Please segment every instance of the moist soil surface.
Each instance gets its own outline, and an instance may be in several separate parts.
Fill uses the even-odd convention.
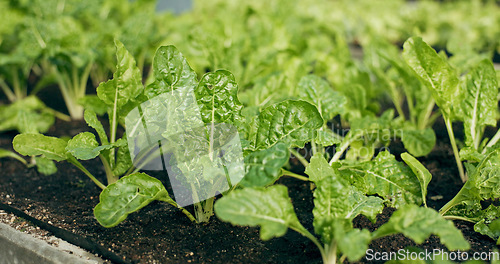
[[[39,174],[35,168],[27,168],[19,162],[11,159],[0,159],[0,202],[16,208],[38,219],[92,240],[110,250],[128,263],[322,263],[318,248],[309,240],[290,229],[284,237],[263,241],[259,240],[259,229],[255,227],[238,227],[221,221],[214,215],[208,224],[193,224],[180,211],[166,203],[154,202],[136,213],[132,214],[118,226],[108,229],[100,226],[93,216],[93,208],[99,201],[99,188],[82,173],[70,164],[63,162],[57,164],[58,172],[50,176]],[[429,206],[437,210],[454,196],[462,186],[456,167],[446,131],[442,122],[438,121],[434,126],[438,141],[433,151],[427,156],[420,159],[434,177],[430,183],[427,198]],[[309,183],[292,178],[284,177],[277,182],[287,186],[298,217],[302,224],[312,232],[312,220],[313,199]],[[391,252],[413,246],[428,250],[445,249],[437,237],[432,236],[422,244],[418,245],[401,235],[394,235],[373,241],[369,248],[376,252]],[[472,222],[455,221],[455,225],[460,229],[471,245],[470,255],[474,252],[488,252],[496,249],[495,241],[474,231]],[[73,136],[80,132],[91,130],[82,122],[66,122],[58,121],[46,135],[59,136]],[[387,208],[378,216],[376,224],[361,216],[354,220],[355,227],[374,230],[389,219],[395,209]],[[98,159],[82,163],[104,183],[105,175]],[[0,134],[0,148],[12,149],[12,140],[16,132]],[[398,157],[404,150],[401,143],[396,141],[389,146],[390,152]],[[303,169],[293,157],[290,161],[292,171],[302,173]],[[364,259],[356,263],[383,263]],[[160,173],[151,173],[164,181],[165,177]],[[457,137],[461,138],[461,127],[456,127]],[[186,208],[192,212],[192,207]]]

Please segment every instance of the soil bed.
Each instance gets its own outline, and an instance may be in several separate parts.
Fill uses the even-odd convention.
[[[258,228],[238,227],[220,221],[214,216],[208,224],[193,224],[181,213],[170,205],[163,203],[154,203],[131,215],[122,223],[115,228],[107,229],[100,226],[94,218],[92,209],[98,203],[99,189],[82,173],[68,163],[62,162],[57,164],[58,171],[55,175],[45,176],[38,173],[35,168],[27,169],[21,163],[8,159],[0,159],[0,202],[17,208],[38,219],[92,240],[105,247],[130,263],[321,263],[321,256],[313,243],[295,232],[290,231],[283,237],[264,242],[259,239]],[[458,192],[462,184],[458,178],[452,152],[443,123],[438,122],[434,128],[437,134],[438,142],[432,153],[421,160],[434,176],[429,186],[428,199],[429,206],[438,209]],[[287,186],[299,219],[307,229],[312,230],[312,218],[313,198],[309,188],[309,184],[292,178],[283,178],[277,182]],[[487,252],[497,248],[493,240],[474,232],[472,223],[456,221],[456,225],[472,245],[470,252]],[[381,252],[396,251],[416,244],[400,234],[386,238],[375,240],[369,247],[375,251]],[[82,122],[58,122],[47,135],[72,136],[89,128]],[[358,217],[355,221],[355,226],[373,230],[388,220],[394,209],[388,208],[378,218],[377,224],[373,224],[364,217]],[[106,179],[98,159],[83,164],[102,181]],[[418,247],[431,250],[444,248],[436,237],[432,237]],[[5,133],[0,136],[0,148],[12,149],[11,142],[16,133]],[[398,156],[403,150],[399,141],[388,146],[391,153]],[[299,173],[303,168],[295,166],[294,170]],[[360,263],[369,263],[364,258]]]

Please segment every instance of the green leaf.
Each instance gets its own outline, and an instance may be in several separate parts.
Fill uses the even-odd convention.
[[[195,91],[198,105],[200,109],[201,117],[204,123],[234,123],[234,120],[239,118],[242,107],[242,105],[238,99],[238,87],[233,75],[229,71],[223,70],[218,70],[218,71],[205,74],[201,79]]]
[[[371,161],[362,163],[351,167],[347,167],[342,170],[342,174],[346,175],[354,179],[354,185],[364,192],[369,195],[378,195],[386,200],[389,205],[397,208],[406,204],[419,204],[422,202],[420,184],[418,179],[409,168],[404,165],[404,163],[396,161],[395,156],[386,151],[377,154],[379,155]]]
[[[321,130],[317,131],[317,135],[315,139],[314,140],[315,143],[325,147],[340,144],[341,142],[341,136],[337,135],[332,131],[328,129],[326,130]]]
[[[425,156],[431,152],[435,145],[436,141],[436,136],[432,128],[428,128],[421,130],[405,129],[403,130],[402,141],[404,145],[408,152],[417,157]]]
[[[121,222],[126,219],[129,214],[139,210],[150,203],[155,200],[167,200],[173,202],[170,198],[165,188],[159,180],[142,173],[135,173],[130,175],[123,177],[103,190],[100,195],[100,201],[94,209],[94,214],[98,222],[103,226],[108,228],[116,226]]]
[[[423,243],[429,236],[433,234],[439,237],[442,244],[443,244],[450,250],[466,250],[470,248],[469,244],[464,238],[460,231],[453,225],[453,222],[445,220],[439,213],[429,208],[425,208],[414,205],[407,205],[402,207],[393,214],[387,223],[384,224],[372,233],[373,239],[400,233],[413,240],[418,244]]]
[[[194,90],[198,83],[196,74],[190,66],[185,58],[179,50],[174,46],[161,46],[156,52],[153,62],[153,68],[156,81],[146,88],[146,93],[150,99],[160,94],[179,88],[179,87]]]
[[[141,95],[144,89],[142,83],[142,76],[140,70],[137,68],[135,60],[120,41],[116,40],[115,41],[117,62],[116,69],[113,75],[113,79],[102,83],[97,88],[97,96],[107,105],[112,108],[120,109],[129,102]]]
[[[109,144],[109,141],[106,133],[102,124],[98,119],[96,113],[92,110],[88,110],[87,108],[84,113],[84,119],[89,126],[95,129],[101,141],[101,144],[104,145]]]
[[[5,149],[1,149],[0,147],[0,158],[5,158],[10,157],[8,158],[13,158],[19,161],[25,165],[27,165],[27,164],[26,160],[25,160],[21,157],[15,153],[11,151]]]
[[[282,185],[274,185],[266,188],[246,188],[234,191],[218,200],[215,204],[215,213],[222,221],[226,221],[235,225],[250,226],[261,226],[260,234],[261,240],[268,240],[274,237],[279,237],[284,235],[289,227],[300,230],[305,230],[298,220],[288,194],[287,188]]]
[[[305,172],[309,177],[310,181],[317,183],[326,178],[334,178],[346,185],[345,181],[337,176],[334,170],[328,163],[324,157],[320,153],[316,153],[310,160],[310,164],[306,167]]]
[[[118,175],[116,176],[122,175],[128,171],[133,165],[127,142],[124,138],[118,140],[114,145],[119,146],[116,154],[116,158],[114,167],[112,168],[113,172],[113,175]]]
[[[54,163],[53,161],[43,157],[35,157],[35,160],[38,172],[43,174],[46,175],[51,175],[57,172],[57,168]]]
[[[289,100],[270,106],[262,110],[259,116],[254,119],[249,134],[249,139],[256,150],[266,149],[281,141],[291,147],[304,147],[305,143],[313,140],[317,129],[323,125],[323,120],[320,113],[317,111],[316,107],[305,101],[300,101]]]
[[[67,154],[66,150],[67,142],[63,140],[58,138],[45,136],[40,134],[20,134],[15,136],[13,140],[13,144],[14,150],[23,155],[35,156],[42,155],[46,158],[51,160],[60,161],[67,159]]]
[[[244,158],[246,176],[241,180],[240,185],[247,187],[258,187],[265,186],[274,182],[281,176],[281,169],[289,159],[289,154],[288,149],[284,143],[279,143],[268,149],[252,152]]]
[[[104,115],[107,111],[108,106],[96,95],[87,95],[77,101],[79,102],[78,103],[84,107],[84,109],[93,111],[99,115]]]
[[[421,79],[425,85],[429,88],[436,103],[448,117],[452,112],[454,107],[458,106],[461,99],[461,93],[459,87],[459,81],[455,72],[445,59],[438,55],[435,50],[428,45],[419,37],[411,37],[403,44],[403,56],[408,65],[412,68]]]
[[[361,214],[366,216],[374,222],[378,214],[381,213],[384,207],[384,201],[378,197],[370,196],[366,196],[354,187],[349,185],[345,185],[335,177],[327,177],[316,183],[317,188],[314,192],[314,207],[313,211],[314,219],[313,224],[315,229],[315,233],[321,236],[324,243],[329,245],[335,237],[330,224],[332,219],[346,219],[350,222],[357,216]]]
[[[316,106],[318,110],[321,114],[325,122],[325,123],[330,120],[334,118],[335,116],[344,112],[344,106],[347,100],[343,95],[333,90],[330,86],[327,81],[318,76],[314,75],[308,75],[303,77],[299,82],[297,87],[298,91],[299,98],[309,102]]]
[[[341,252],[347,256],[350,261],[356,261],[360,259],[365,255],[369,245],[371,241],[371,234],[369,230],[363,229],[362,230],[358,229],[354,229],[349,231],[341,237],[337,239],[338,246]]]
[[[71,154],[76,158],[82,160],[87,160],[92,159],[98,156],[103,149],[109,149],[113,148],[113,145],[107,145],[99,146],[94,134],[87,132],[83,132],[78,134],[70,140],[68,142],[66,147],[66,151]]]
[[[432,178],[431,174],[424,165],[423,165],[415,158],[409,154],[407,153],[401,153],[401,158],[411,169],[420,182],[420,186],[422,195],[422,199],[425,205],[427,206],[426,201],[427,189],[428,185]]]
[[[462,84],[462,91],[465,95],[464,101],[462,100],[457,114],[464,123],[464,130],[466,138],[466,146],[472,146],[477,150],[482,139],[483,130],[486,125],[492,126],[496,126],[496,112],[498,108],[497,100],[498,90],[498,85],[495,71],[493,65],[489,59],[483,60],[464,77]]]

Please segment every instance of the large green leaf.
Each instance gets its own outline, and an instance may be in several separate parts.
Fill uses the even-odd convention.
[[[416,205],[407,205],[394,212],[389,221],[380,227],[372,234],[374,239],[394,234],[401,233],[419,244],[424,242],[429,236],[433,234],[438,236],[443,244],[450,250],[466,250],[470,248],[469,244],[464,238],[460,231],[455,227],[451,221],[446,220],[437,212],[432,209],[420,207]]]
[[[462,90],[465,95],[464,99],[461,103],[458,113],[459,117],[464,123],[464,130],[466,138],[466,146],[473,146],[477,149],[482,139],[483,130],[486,125],[496,126],[496,112],[498,108],[497,100],[498,90],[498,85],[495,70],[490,60],[488,59],[482,61],[465,76],[462,83]]]
[[[249,134],[249,139],[256,150],[266,149],[274,145],[279,142],[283,142],[289,146],[304,147],[305,143],[313,140],[317,129],[323,125],[323,120],[320,113],[317,111],[316,107],[305,101],[300,101],[289,100],[270,106],[262,110],[259,116],[254,119]]]
[[[452,109],[457,106],[460,101],[461,97],[459,86],[459,81],[456,73],[446,60],[442,57],[419,37],[413,37],[404,42],[404,47],[403,56],[408,64],[416,73],[430,90],[437,105],[448,115],[452,114]]]
[[[35,156],[42,155],[46,158],[57,161],[67,160],[67,154],[66,150],[67,142],[61,139],[53,137],[46,136],[39,134],[20,134],[13,138],[13,144],[14,150],[23,155]]]
[[[134,57],[129,53],[121,42],[117,40],[115,40],[117,62],[116,69],[113,75],[113,79],[102,83],[97,88],[97,94],[100,99],[112,109],[118,110],[134,99],[141,95],[144,89],[142,83],[142,76],[140,71],[136,64]]]
[[[401,159],[409,166],[418,179],[420,183],[420,186],[422,195],[422,199],[425,205],[427,205],[426,203],[427,187],[432,178],[432,176],[430,172],[415,158],[409,154],[407,153],[402,153],[401,155]]]
[[[347,100],[343,95],[338,92],[334,91],[330,86],[327,81],[318,76],[314,75],[309,75],[302,77],[298,84],[298,91],[299,98],[307,101],[315,105],[322,116],[325,122],[325,123],[330,120],[334,118],[338,114],[342,114],[344,111],[344,106]]]
[[[166,201],[170,203],[173,202],[170,198],[165,188],[159,180],[142,173],[135,173],[124,177],[106,187],[100,194],[100,201],[94,209],[94,214],[99,223],[103,226],[109,228],[117,225],[121,222],[126,219],[129,214],[139,210],[154,200],[159,200]]]
[[[246,175],[240,182],[241,185],[247,187],[258,187],[265,186],[274,182],[281,176],[281,169],[289,159],[289,154],[288,149],[284,143],[279,143],[268,149],[252,152],[244,158]]]
[[[240,190],[236,190],[218,200],[215,205],[215,213],[221,220],[230,222],[235,225],[261,226],[260,236],[262,240],[268,240],[274,237],[279,237],[284,235],[289,227],[298,230],[305,230],[298,220],[288,194],[287,187],[280,185],[275,185],[265,188],[245,188]]]
[[[413,155],[417,157],[425,156],[431,152],[435,145],[436,141],[436,136],[432,128],[427,128],[422,130],[412,129],[404,129],[401,139],[406,149]]]
[[[190,66],[181,52],[174,46],[161,46],[156,52],[153,62],[153,68],[156,81],[148,86],[146,89],[146,93],[150,99],[160,94],[179,88],[183,88],[191,90],[195,89],[198,83],[196,74]]]
[[[100,147],[95,137],[95,135],[89,132],[83,132],[78,134],[68,141],[66,148],[66,151],[72,155],[76,158],[82,160],[87,160],[92,159],[98,156],[101,152],[101,151],[113,148],[116,144],[101,145]],[[124,142],[121,139],[120,142]]]
[[[195,91],[197,102],[200,109],[201,117],[204,123],[233,123],[234,119],[240,118],[239,117],[242,106],[238,99],[238,87],[233,75],[229,71],[223,70],[218,70],[218,71],[205,74],[200,81],[200,82]]]

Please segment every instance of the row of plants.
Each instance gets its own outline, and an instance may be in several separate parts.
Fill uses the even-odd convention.
[[[41,48],[26,70],[4,77],[5,83],[16,83],[15,78],[23,79],[25,92],[31,75],[38,80],[34,92],[52,80],[71,80],[85,88],[95,81],[96,95],[82,95],[71,106],[81,105],[85,122],[92,129],[69,138],[59,138],[43,135],[61,113],[48,108],[36,97],[16,97],[13,103],[0,109],[5,117],[5,130],[16,129],[22,132],[13,139],[13,147],[20,154],[31,157],[41,173],[52,174],[56,169],[54,162],[70,162],[103,190],[93,213],[101,225],[111,228],[153,201],[162,201],[176,207],[195,223],[208,222],[214,213],[222,220],[238,225],[260,226],[260,237],[265,240],[284,235],[289,228],[312,240],[318,248],[325,263],[360,260],[374,239],[401,232],[419,244],[434,233],[449,250],[467,250],[470,246],[450,220],[472,221],[476,231],[498,241],[500,234],[499,208],[493,203],[487,207],[482,206],[499,198],[500,131],[489,138],[484,136],[486,127],[497,127],[498,118],[498,74],[490,60],[499,46],[485,22],[476,26],[488,32],[466,50],[448,49],[452,56],[436,51],[419,37],[403,38],[420,32],[434,47],[456,43],[430,37],[442,15],[431,18],[416,15],[423,10],[433,12],[438,3],[426,2],[409,5],[402,1],[393,1],[394,8],[409,10],[399,20],[411,17],[425,21],[419,32],[409,23],[398,25],[398,35],[385,34],[386,39],[378,37],[377,30],[393,29],[393,25],[380,18],[354,25],[329,13],[349,9],[349,2],[297,2],[296,6],[278,1],[269,7],[262,0],[244,4],[220,1],[196,3],[192,12],[177,17],[155,15],[152,1],[120,2],[106,1],[107,11],[68,1],[39,2],[38,1],[6,2],[10,15],[16,14],[21,32],[33,37],[51,19],[49,10],[61,10],[60,15],[52,17],[55,23],[63,17],[81,25],[70,39],[90,37],[85,32],[97,15],[113,16],[119,9],[125,16],[116,16],[117,21],[101,20],[116,26],[94,25],[100,37],[92,36],[92,46],[81,40],[75,41],[97,54],[90,64],[76,64],[73,43],[55,44],[61,33],[53,24],[44,29],[57,29],[53,39],[46,33],[39,33],[43,41],[55,39],[47,48]],[[464,183],[462,190],[439,211],[426,207],[427,187],[433,176],[416,158],[430,154],[437,140],[432,126],[437,118],[444,118],[459,176]],[[283,176],[309,181],[314,196],[313,223],[315,236],[298,221],[285,186],[274,183]],[[140,171],[156,161],[187,191],[195,212],[182,207],[177,196],[173,199],[162,182]],[[126,32],[122,19],[134,19],[136,10],[147,10],[142,19],[157,26],[169,20],[171,31],[163,35],[152,26],[149,39]],[[386,206],[397,209],[388,222],[373,232],[353,227],[353,220],[360,214],[374,221]],[[467,17],[466,7],[487,14],[498,7],[493,2],[483,3],[472,1],[443,9],[463,19]],[[92,174],[80,161],[99,158],[106,175],[106,182]],[[400,139],[408,152],[397,157],[382,148]],[[110,70],[109,45],[115,39],[116,64],[112,79],[104,82]],[[3,35],[0,47],[10,56],[23,46],[7,45],[15,37]],[[348,42],[361,43],[364,53],[362,61],[351,57]],[[289,171],[291,154],[305,166],[305,176]],[[465,140],[456,139],[452,127],[453,122],[463,123]],[[162,46],[152,55],[159,40],[176,44],[183,53],[173,46]],[[365,7],[383,9],[370,1],[360,1]],[[24,159],[10,152],[0,154],[15,157],[26,163]],[[240,139],[230,148],[224,147],[235,138]],[[342,131],[332,129],[335,122],[340,123]],[[488,15],[486,21],[498,21],[498,17]],[[58,26],[71,31],[65,21]],[[109,28],[116,28],[120,33],[110,33]],[[300,154],[304,147],[311,155]],[[74,59],[62,63],[60,57]],[[149,32],[140,27],[136,33]],[[398,45],[404,41],[402,54]],[[40,16],[38,23],[30,20]]]

